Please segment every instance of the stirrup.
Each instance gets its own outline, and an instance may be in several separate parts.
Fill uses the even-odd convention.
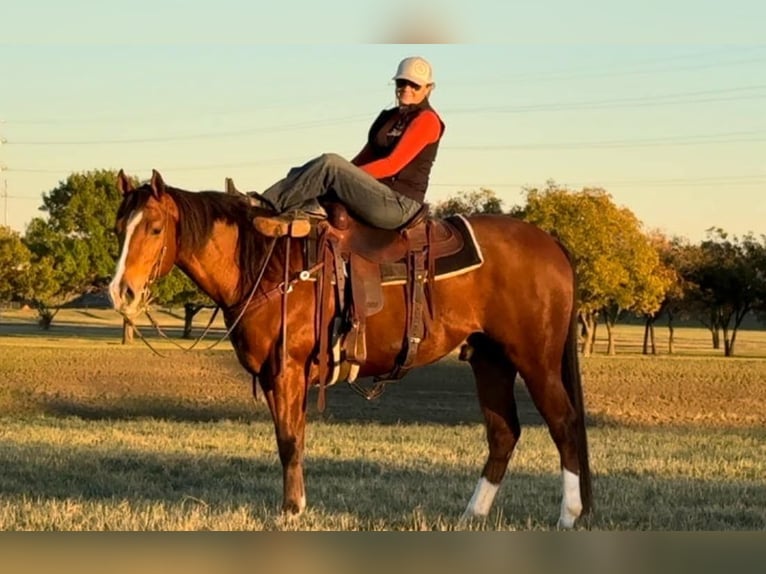
[[[301,238],[309,235],[311,227],[310,221],[308,219],[282,215],[277,215],[273,216],[256,216],[253,220],[253,224],[256,230],[263,235],[269,237],[280,237],[289,236],[295,238]]]

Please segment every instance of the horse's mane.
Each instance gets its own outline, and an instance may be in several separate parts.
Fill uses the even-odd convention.
[[[163,189],[173,200],[177,206],[179,217],[177,233],[179,240],[178,249],[198,250],[211,238],[215,222],[221,221],[238,227],[238,262],[240,269],[239,293],[242,297],[254,284],[263,254],[263,237],[255,231],[251,222],[253,210],[244,196],[215,191],[207,191],[193,192],[168,186]],[[120,207],[117,215],[118,219],[143,206],[152,195],[151,186],[145,184],[132,191]]]

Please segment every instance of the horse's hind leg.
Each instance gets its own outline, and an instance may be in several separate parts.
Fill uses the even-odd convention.
[[[472,334],[463,349],[461,358],[468,361],[474,373],[480,405],[485,420],[489,450],[489,455],[473,495],[463,515],[462,520],[475,516],[482,517],[487,516],[508,466],[513,451],[521,432],[513,388],[517,368],[506,358],[503,348],[483,334]]]
[[[572,528],[583,509],[579,480],[580,466],[578,455],[577,415],[562,382],[557,360],[555,366],[541,366],[531,369],[521,368],[521,374],[524,379],[530,395],[538,410],[547,424],[551,436],[560,454],[563,493],[559,523],[560,528]]]

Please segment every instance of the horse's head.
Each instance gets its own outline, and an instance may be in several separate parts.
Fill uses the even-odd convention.
[[[178,210],[175,202],[166,189],[160,174],[154,169],[150,182],[135,188],[121,169],[118,176],[118,185],[124,197],[118,209],[115,226],[121,245],[120,255],[114,276],[109,287],[110,296],[115,309],[129,319],[141,313],[147,300],[152,282],[168,273],[174,265],[177,250],[176,237]]]

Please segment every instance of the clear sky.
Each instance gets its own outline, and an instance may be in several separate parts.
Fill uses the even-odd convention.
[[[758,1],[648,0],[632,4],[600,1],[472,2],[470,10],[455,3],[366,3],[348,0],[264,4],[234,0],[199,3],[164,0],[135,0],[131,3],[88,0],[24,0],[0,13],[0,138],[0,194],[7,184],[7,199],[0,199],[0,221],[20,231],[38,212],[42,195],[73,171],[118,167],[145,179],[156,167],[170,185],[187,189],[222,189],[225,176],[233,177],[240,189],[263,189],[293,166],[328,150],[351,158],[363,145],[368,126],[380,110],[394,104],[392,75],[400,58],[418,54],[432,61],[437,85],[431,100],[447,125],[427,197],[432,203],[466,189],[493,188],[507,207],[522,202],[522,186],[543,186],[548,178],[569,187],[601,186],[650,227],[699,241],[708,227],[719,226],[733,233],[766,233],[766,3]],[[371,44],[367,42],[434,41],[438,44]]]

